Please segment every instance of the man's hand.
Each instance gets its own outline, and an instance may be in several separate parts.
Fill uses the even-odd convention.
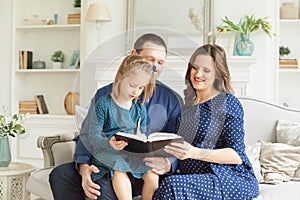
[[[79,172],[82,178],[82,187],[87,197],[88,197],[91,199],[97,199],[97,196],[100,196],[101,194],[99,190],[100,190],[100,186],[99,185],[94,183],[91,178],[92,173],[99,173],[99,169],[95,166],[93,165],[89,166],[88,164],[79,164]]]
[[[126,145],[127,147],[128,143],[124,141],[117,141],[115,137],[113,136],[109,141],[110,146],[114,149],[117,150],[122,150]]]
[[[170,162],[167,158],[161,157],[147,157],[142,160],[144,161],[146,166],[151,167],[153,172],[159,175],[161,175],[170,171],[171,167],[171,163]]]

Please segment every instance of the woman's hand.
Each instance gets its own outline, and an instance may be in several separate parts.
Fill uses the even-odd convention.
[[[122,150],[126,145],[127,147],[128,143],[124,141],[117,141],[115,137],[114,136],[110,139],[109,143],[112,148],[116,150]]]
[[[181,160],[187,159],[189,158],[193,158],[194,150],[195,152],[195,147],[194,147],[190,144],[188,142],[184,141],[184,143],[178,143],[174,142],[169,144],[170,145],[165,146],[164,150],[168,153],[172,154],[172,155]]]
[[[164,150],[168,153],[172,154],[172,155],[181,160],[187,159],[189,158],[209,162],[223,164],[240,164],[243,162],[242,161],[238,154],[232,148],[212,149],[204,149],[192,146],[192,145],[184,141],[184,143],[174,143],[174,142],[166,146]]]

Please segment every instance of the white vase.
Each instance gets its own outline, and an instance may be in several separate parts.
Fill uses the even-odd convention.
[[[62,63],[60,62],[53,62],[52,68],[55,69],[61,69],[62,65]]]

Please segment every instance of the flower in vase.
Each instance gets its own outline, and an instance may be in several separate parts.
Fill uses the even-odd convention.
[[[21,135],[26,133],[26,130],[23,124],[24,119],[28,117],[28,114],[25,115],[21,114],[7,115],[6,113],[7,109],[4,107],[3,106],[4,114],[5,115],[0,114],[0,136],[2,137],[9,136],[14,137],[17,135]]]
[[[240,23],[235,23],[230,20],[226,15],[225,18],[226,19],[222,19],[223,25],[217,26],[217,31],[220,32],[224,33],[229,32],[235,32],[241,34],[245,34],[243,35],[249,34],[255,31],[260,30],[264,31],[269,37],[276,36],[276,34],[272,32],[271,33],[272,27],[268,21],[269,17],[259,18],[256,19],[253,15],[249,16],[245,14],[245,17],[241,18],[239,22]]]

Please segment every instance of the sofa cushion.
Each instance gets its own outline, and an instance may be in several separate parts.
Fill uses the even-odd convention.
[[[300,146],[300,124],[295,122],[288,121],[282,120],[278,120],[278,122],[276,128],[276,132],[277,142],[293,145],[298,146]],[[299,166],[295,173],[294,178],[293,176],[292,180],[296,180],[300,181],[300,166]]]
[[[259,184],[259,188],[260,192],[259,197],[256,199],[254,200],[294,200],[299,199],[299,182],[295,181],[290,181],[288,182],[284,182],[280,184],[275,185],[271,184]]]
[[[286,144],[280,143],[274,143],[261,141],[262,144],[261,149],[260,159],[263,178],[265,183],[277,184],[285,181],[289,181],[293,177],[296,170],[299,166],[300,156],[300,146],[294,146]]]
[[[75,123],[78,130],[80,131],[82,123],[86,116],[88,112],[88,107],[84,107],[76,105],[75,106]]]
[[[262,183],[264,181],[261,172],[260,160],[261,142],[255,142],[257,143],[247,144],[246,145],[246,153],[248,157],[250,162],[251,162],[254,172],[255,175],[259,183]]]

